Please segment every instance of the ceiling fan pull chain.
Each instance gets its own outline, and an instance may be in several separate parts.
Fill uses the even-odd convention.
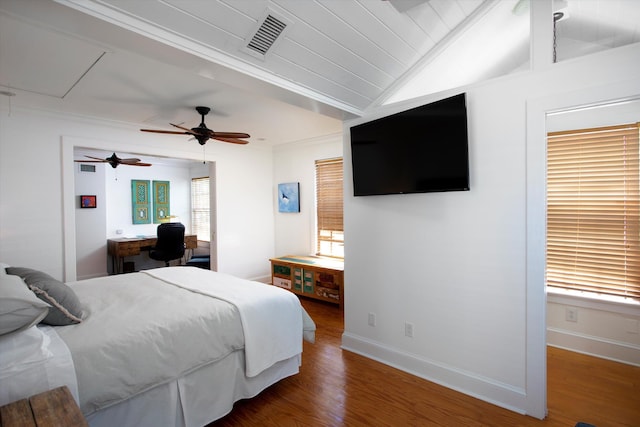
[[[562,12],[555,12],[553,15],[553,63],[556,63],[557,61],[557,22],[564,17],[564,13]]]

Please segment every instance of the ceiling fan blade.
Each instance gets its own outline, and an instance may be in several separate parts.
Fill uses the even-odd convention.
[[[169,123],[173,126],[186,131],[185,133],[198,136],[208,136],[207,132],[205,131],[210,131],[206,128],[201,131],[197,128],[191,129],[178,125],[171,123]]]
[[[139,160],[141,159],[133,158],[128,158],[126,159],[120,159],[120,163],[127,164],[133,164],[141,161]]]
[[[211,138],[225,142],[227,142],[237,144],[248,144],[249,141],[244,140],[236,138],[230,138],[224,137],[216,136]]]
[[[74,160],[75,162],[88,163],[107,163],[107,161],[105,160]]]
[[[183,126],[171,123],[169,124],[175,127],[186,131],[190,133],[192,132],[192,130],[188,128],[184,127]]]
[[[85,157],[100,161],[105,162],[107,162],[107,160],[105,159],[91,156],[85,155]]]
[[[239,138],[248,138],[251,136],[250,135],[246,133],[236,132],[224,132],[210,131],[210,137],[215,138],[234,138],[232,139]]]
[[[152,164],[148,163],[123,163],[124,165],[135,166],[152,166]]]
[[[185,134],[189,134],[193,133],[191,131],[187,132],[170,131],[164,130],[143,129],[140,129],[141,131],[157,133],[170,134],[178,134],[182,135]]]

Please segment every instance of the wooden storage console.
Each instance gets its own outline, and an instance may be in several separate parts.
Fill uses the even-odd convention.
[[[288,255],[270,259],[271,265],[272,284],[289,290],[296,294],[334,303],[342,306],[344,296],[343,292],[344,282],[344,264],[342,260],[328,257]]]

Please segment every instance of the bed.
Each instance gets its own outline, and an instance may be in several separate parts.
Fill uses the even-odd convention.
[[[42,272],[0,264],[0,383],[0,405],[63,385],[68,386],[91,426],[203,426],[227,414],[237,400],[252,397],[271,385],[298,372],[301,361],[303,339],[313,342],[315,326],[295,295],[280,288],[194,267],[169,267],[61,284]]]

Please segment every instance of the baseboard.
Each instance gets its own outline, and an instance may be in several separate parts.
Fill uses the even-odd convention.
[[[547,343],[551,346],[573,351],[592,356],[610,360],[635,366],[640,366],[640,346],[634,344],[592,336],[562,329],[549,327],[547,330]]]
[[[95,278],[100,277],[105,277],[109,275],[109,273],[105,272],[99,273],[89,274],[91,275],[79,276],[75,279],[77,280],[86,280]]]
[[[268,276],[261,276],[248,279],[250,280],[268,284],[271,284],[271,277],[270,275]]]
[[[342,337],[342,349],[356,353],[424,379],[473,397],[521,414],[525,414],[525,409],[526,394],[524,389],[506,384],[449,366],[389,347],[368,339],[345,332]]]

